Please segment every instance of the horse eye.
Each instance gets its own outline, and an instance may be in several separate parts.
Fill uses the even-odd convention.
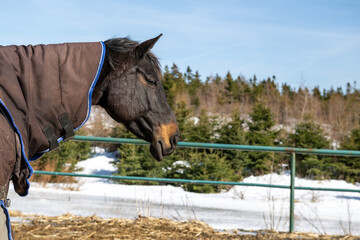
[[[149,86],[157,86],[158,82],[159,81],[155,80],[151,77],[147,75],[144,71],[139,68],[136,69],[137,73],[141,74],[144,78]]]
[[[149,85],[152,86],[157,86],[157,81],[155,80],[146,79]]]

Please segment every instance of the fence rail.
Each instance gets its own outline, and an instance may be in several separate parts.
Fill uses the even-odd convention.
[[[129,176],[118,176],[114,175],[110,176],[106,175],[86,174],[82,174],[58,172],[38,171],[34,171],[34,174],[81,177],[98,178],[139,181],[151,181],[173,183],[207,184],[216,185],[248,186],[257,187],[275,188],[290,189],[289,233],[294,231],[294,212],[295,190],[329,191],[344,192],[356,192],[360,193],[360,190],[354,189],[326,188],[317,188],[311,187],[295,186],[296,154],[310,154],[321,155],[344,156],[360,157],[360,151],[333,150],[327,149],[312,149],[294,148],[280,147],[239,145],[231,144],[198,143],[190,142],[179,142],[177,146],[182,147],[212,149],[231,150],[254,151],[285,153],[290,154],[290,185],[257,184],[257,183],[230,182],[220,181],[198,180],[162,178],[137,177]],[[150,145],[146,142],[138,139],[114,138],[104,137],[82,136],[76,136],[71,140],[78,141],[85,141],[107,143],[122,144]]]
[[[360,157],[360,151],[337,150],[325,149],[319,149],[297,148],[284,147],[268,146],[256,146],[246,145],[228,144],[208,143],[186,142],[178,142],[178,147],[200,148],[207,149],[235,150],[251,151],[272,152],[292,153],[303,154],[328,155],[339,156],[356,156]],[[84,136],[76,136],[71,140],[78,141],[85,141],[106,143],[123,144],[149,145],[149,143],[145,141],[137,139],[117,138],[104,137]]]
[[[153,178],[147,177],[125,176],[110,175],[88,174],[81,174],[75,173],[61,172],[43,171],[35,170],[34,174],[48,175],[57,176],[82,177],[87,178],[95,178],[110,179],[119,180],[142,181],[148,181],[170,183],[182,183],[197,184],[220,185],[243,186],[274,188],[286,189],[290,189],[290,185],[277,185],[269,184],[251,183],[237,182],[221,181],[199,180],[182,179],[166,178]],[[360,193],[360,190],[354,189],[349,189],[327,188],[319,188],[299,186],[295,186],[295,190],[302,190],[323,191],[346,192],[356,192]]]

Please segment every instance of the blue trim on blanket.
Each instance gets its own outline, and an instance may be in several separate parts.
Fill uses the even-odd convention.
[[[105,46],[104,42],[100,41],[102,49],[101,52],[101,56],[99,62],[98,68],[96,74],[90,87],[88,93],[88,103],[87,114],[85,119],[80,126],[74,129],[74,131],[76,131],[80,129],[88,120],[91,112],[92,101],[92,97],[93,91],[95,87],[97,82],[103,65],[105,57]],[[30,161],[33,161],[41,157],[44,153],[49,152],[49,149],[46,150],[38,153],[36,153],[36,155],[31,158]],[[64,140],[64,136],[61,137],[57,139],[59,143]]]
[[[11,234],[11,230],[10,217],[7,209],[3,201],[0,201],[0,207],[4,210],[7,220],[8,235],[8,239],[11,240],[13,240]]]
[[[104,42],[100,41],[102,48],[101,56],[98,67],[97,72],[89,90],[88,95],[88,104],[87,115],[85,119],[81,125],[75,129],[73,130],[76,131],[82,127],[88,120],[91,112],[92,101],[92,97],[93,91],[98,80],[103,64],[105,56],[105,46]]]
[[[26,178],[26,182],[28,186],[28,188],[25,194],[22,195],[18,194],[23,197],[27,195],[28,195],[28,191],[30,187],[30,184],[28,180],[32,175],[33,174],[33,170],[26,156],[24,147],[23,140],[22,136],[17,126],[16,125],[14,120],[10,112],[2,100],[0,99],[0,110],[9,121],[12,126],[19,137],[21,145],[21,149],[23,158],[24,158],[27,165],[30,170],[30,173],[27,179]],[[3,111],[4,109],[6,112],[5,114]],[[2,105],[3,108],[1,108]]]

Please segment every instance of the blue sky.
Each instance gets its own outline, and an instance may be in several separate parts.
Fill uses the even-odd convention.
[[[279,84],[285,82],[296,88],[300,86],[327,88],[345,87],[346,83],[357,81],[360,86],[360,1],[340,0],[321,0],[273,1],[261,0],[243,1],[239,0],[207,1],[200,0],[194,1],[101,1],[36,0],[32,1],[8,1],[2,3],[0,19],[0,45],[73,42],[105,40],[112,37],[121,37],[128,36],[135,40],[140,41],[156,36],[160,33],[164,34],[152,51],[160,58],[161,66],[170,65],[174,62],[184,71],[188,65],[194,70],[198,70],[203,79],[217,73],[224,76],[228,70],[235,77],[239,75],[249,78],[256,74],[259,79],[275,75]]]

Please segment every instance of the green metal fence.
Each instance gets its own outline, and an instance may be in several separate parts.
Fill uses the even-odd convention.
[[[295,186],[296,154],[308,154],[323,155],[360,157],[360,151],[333,150],[325,149],[312,149],[294,148],[280,147],[258,146],[227,144],[200,143],[188,142],[179,142],[178,147],[200,148],[207,149],[235,150],[252,151],[287,153],[290,155],[290,185],[257,184],[255,183],[229,182],[219,181],[197,180],[181,179],[158,178],[123,176],[114,176],[87,174],[81,174],[57,172],[39,171],[34,171],[34,174],[52,175],[61,176],[87,177],[92,178],[101,178],[125,180],[130,180],[151,181],[173,183],[209,184],[214,185],[231,185],[275,188],[290,189],[290,201],[289,224],[289,232],[293,232],[294,228],[294,212],[295,190],[308,190],[325,191],[348,192],[356,192],[360,193],[360,190],[354,189],[324,188],[305,187]],[[76,136],[71,140],[78,141],[84,141],[119,144],[127,144],[148,145],[150,144],[142,140],[133,139],[101,137],[83,136]]]

